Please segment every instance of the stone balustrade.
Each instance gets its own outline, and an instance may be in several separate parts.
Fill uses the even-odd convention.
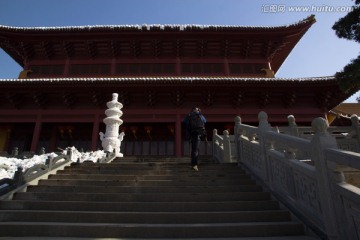
[[[48,157],[45,164],[36,164],[29,168],[24,171],[21,167],[18,167],[12,179],[6,178],[0,180],[0,199],[7,199],[12,198],[13,193],[19,191],[24,188],[33,181],[38,178],[45,177],[43,176],[50,174],[54,170],[62,166],[68,165],[71,161],[71,151],[68,151],[67,154],[61,154],[55,157]],[[6,168],[6,165],[3,165],[2,168]]]
[[[213,158],[215,162],[222,163],[233,163],[237,162],[236,157],[236,156],[233,151],[235,150],[235,146],[234,137],[233,135],[230,136],[228,131],[226,130],[223,131],[223,135],[218,135],[216,129],[214,129],[213,132],[213,142],[212,140],[213,148],[212,146],[213,152]]]
[[[336,138],[339,149],[347,150],[355,152],[360,152],[360,125],[358,120],[358,116],[354,114],[351,117],[351,126],[330,126],[327,130],[330,134]],[[297,126],[295,122],[295,116],[289,115],[288,119],[289,125],[286,127],[279,127],[279,132],[308,139],[312,138],[314,134],[314,130],[310,127]]]
[[[311,129],[302,129],[290,124],[288,128],[279,129],[271,127],[267,120],[266,112],[259,112],[259,127],[242,124],[240,116],[235,118],[235,127],[234,144],[229,144],[229,134],[224,131],[224,136],[218,136],[214,129],[214,158],[221,162],[231,162],[234,154],[237,162],[250,172],[256,179],[287,207],[311,229],[319,235],[331,239],[360,239],[360,189],[347,181],[346,174],[350,169],[359,175],[360,167],[360,154],[355,152],[347,151],[339,148],[342,139],[354,141],[358,147],[358,123],[353,120],[353,126],[331,132],[336,134],[329,134],[326,120],[322,118],[317,118],[313,120]],[[344,134],[340,131],[347,130],[348,134]],[[236,148],[235,154],[231,148]],[[335,135],[340,134],[341,138]]]
[[[67,148],[66,154],[60,153],[55,157],[49,155],[46,160],[45,164],[35,164],[27,169],[25,171],[22,167],[18,167],[12,179],[6,178],[0,179],[0,199],[11,199],[14,193],[19,191],[23,191],[28,185],[35,184],[38,180],[46,178],[50,174],[54,173],[64,167],[74,162],[81,163],[79,157],[78,159],[74,153],[75,149],[71,148]],[[34,152],[25,152],[18,154],[17,148],[14,148],[11,155],[6,152],[1,152],[1,156],[5,157],[23,159],[30,158],[34,156]],[[97,159],[97,163],[107,163],[111,161],[116,158],[116,152],[107,152],[105,156]],[[45,154],[45,149],[42,148],[38,154]],[[1,165],[0,168],[6,169],[8,165]],[[86,160],[82,162],[92,162],[94,161]]]

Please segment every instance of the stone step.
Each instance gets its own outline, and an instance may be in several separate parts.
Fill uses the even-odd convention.
[[[14,199],[19,200],[50,200],[57,201],[55,200],[66,201],[95,201],[110,202],[114,201],[119,202],[165,202],[176,201],[180,202],[193,201],[207,201],[211,202],[216,201],[242,201],[265,200],[270,200],[270,194],[265,192],[236,192],[214,193],[137,193],[133,194],[121,193],[72,193],[44,192],[19,192],[14,195]]]
[[[214,182],[218,180],[225,181],[229,181],[236,182],[242,179],[248,179],[249,177],[244,174],[240,174],[235,177],[227,177],[223,175],[219,176],[197,175],[151,175],[125,175],[103,174],[98,174],[92,173],[94,174],[63,174],[49,175],[48,179],[52,180],[73,179],[78,179],[82,180],[83,179],[88,180],[86,179],[97,180],[135,180],[158,180],[181,181],[195,181],[199,180],[214,181]]]
[[[15,210],[0,210],[0,222],[61,222],[94,223],[117,223],[160,224],[176,224],[223,223],[250,222],[275,222],[290,221],[289,212],[281,210],[257,211],[236,211],[200,212],[118,212],[76,211],[55,211]]]
[[[175,170],[173,171],[180,170],[189,169],[190,164],[179,164],[173,163],[169,164],[159,163],[119,163],[121,162],[115,163],[113,162],[109,164],[96,163],[90,162],[92,163],[81,163],[83,164],[74,163],[64,168],[65,170],[70,169],[108,169],[131,170],[135,170],[133,171],[142,170]],[[207,164],[198,166],[204,171],[209,171],[213,170],[220,171],[226,171],[244,173],[245,171],[241,168],[235,165],[229,164],[220,165],[218,164]]]
[[[189,160],[180,163],[176,161],[159,161],[137,162],[121,159],[117,159],[111,163],[106,164],[92,163],[74,164],[40,181],[37,186],[28,186],[27,191],[14,194],[13,200],[0,201],[0,237],[5,236],[67,237],[96,238],[146,238],[151,239],[166,238],[170,239],[197,238],[230,238],[304,235],[303,225],[292,221],[289,212],[280,209],[278,202],[272,200],[270,193],[266,192],[238,166],[233,164],[222,165],[205,162],[200,166],[200,171],[196,172],[189,168]]]
[[[319,240],[319,238],[314,236],[302,235],[296,235],[294,236],[282,236],[260,237],[229,237],[223,238],[225,237],[217,238],[186,238],[188,240]],[[10,240],[99,240],[99,238],[88,237],[85,238],[81,237],[51,237],[47,236],[45,237],[41,236],[37,236],[33,237],[29,236],[31,237],[8,237],[2,238],[0,237],[1,240],[3,239]],[[163,240],[183,240],[184,238],[160,238]],[[102,240],[118,240],[118,238],[100,238]],[[144,238],[147,240],[159,240],[159,238]],[[121,238],[124,240],[135,240],[137,239],[131,238]]]
[[[222,186],[227,185],[231,186],[236,185],[251,185],[257,183],[251,179],[246,178],[244,179],[238,179],[235,181],[224,179],[194,179],[193,181],[187,180],[188,181],[183,180],[179,181],[171,180],[142,180],[138,179],[134,180],[125,180],[121,181],[115,180],[101,180],[71,179],[64,180],[48,179],[44,179],[39,181],[38,185],[45,185],[50,186],[54,185],[75,186],[128,186],[185,186]]]
[[[118,174],[125,175],[191,175],[195,175],[195,172],[189,168],[174,170],[176,169],[128,169],[106,168],[70,168],[62,170],[58,170],[55,174],[115,174],[120,175]],[[224,176],[235,177],[241,175],[245,175],[245,172],[237,171],[231,171],[221,170],[223,171],[215,170],[211,170],[201,169],[201,172],[196,172],[197,175],[206,176]]]
[[[0,210],[47,210],[54,211],[52,210],[65,211],[86,211],[119,212],[129,211],[134,212],[173,212],[171,211],[180,212],[207,212],[211,211],[215,212],[220,211],[257,211],[278,210],[279,206],[278,202],[273,200],[251,201],[238,201],[198,202],[180,202],[176,201],[168,202],[106,202],[106,204],[100,202],[78,201],[48,201],[44,200],[40,201],[34,200],[10,200],[8,201],[0,201]]]
[[[243,237],[284,236],[303,235],[303,227],[300,223],[289,222],[261,222],[239,223],[222,223],[200,224],[141,224],[97,223],[71,223],[65,222],[61,223],[55,222],[0,222],[0,232],[2,236],[38,236],[77,237],[120,238],[210,238]]]
[[[222,177],[226,177],[249,176],[244,172],[240,171],[215,170],[209,169],[209,170],[201,168],[199,172],[195,172],[191,167],[187,167],[183,169],[135,169],[127,169],[109,168],[105,169],[101,168],[90,168],[68,169],[60,170],[55,173],[58,174],[101,174],[108,175],[106,174],[113,175],[160,175],[183,176],[203,176]]]
[[[236,192],[255,192],[263,190],[260,186],[256,185],[251,185],[213,186],[182,186],[168,187],[164,186],[158,187],[147,186],[144,187],[140,186],[135,188],[132,186],[115,186],[111,187],[95,186],[61,186],[63,185],[56,186],[37,185],[35,186],[30,186],[27,188],[27,192],[60,192],[67,193],[71,192],[80,193],[140,193],[213,193]]]
[[[124,156],[122,157],[116,158],[112,160],[112,163],[120,162],[121,163],[165,163],[169,164],[173,163],[180,164],[187,164],[191,161],[189,157],[178,157],[158,156]],[[205,163],[214,163],[213,159],[208,157],[209,156],[199,156],[198,162]]]

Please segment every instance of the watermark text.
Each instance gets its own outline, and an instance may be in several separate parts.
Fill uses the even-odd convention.
[[[354,6],[341,6],[321,5],[317,5],[297,6],[290,6],[283,4],[266,4],[262,5],[261,10],[264,13],[275,13],[296,12],[310,12],[308,13],[314,12],[319,13],[344,12],[350,12],[353,10]]]

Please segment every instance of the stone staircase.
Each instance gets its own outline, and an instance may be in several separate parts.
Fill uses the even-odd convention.
[[[304,236],[304,226],[292,220],[288,211],[280,209],[278,201],[273,201],[269,193],[265,192],[241,169],[235,165],[222,165],[204,162],[200,165],[200,171],[196,172],[189,168],[188,164],[177,160],[164,160],[137,162],[122,157],[107,164],[90,163],[74,164],[39,182],[37,186],[29,186],[26,192],[17,192],[12,200],[0,201],[0,237],[10,236],[15,237],[71,237],[96,238],[223,238],[290,236]]]

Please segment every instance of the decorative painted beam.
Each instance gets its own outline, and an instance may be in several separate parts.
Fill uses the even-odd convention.
[[[54,54],[54,50],[51,42],[46,41],[42,41],[44,42],[41,42],[40,46],[42,47],[42,50],[45,56],[49,59],[51,59]]]
[[[35,53],[32,45],[26,42],[22,42],[24,41],[20,42],[20,47],[23,54],[22,54],[25,60],[28,60],[32,58],[34,54]]]
[[[285,108],[290,108],[295,104],[297,97],[297,95],[295,91],[290,91],[286,93],[285,93],[283,97],[283,104]]]
[[[148,90],[147,93],[147,105],[150,106],[154,106],[157,102],[157,92],[153,90]]]
[[[5,96],[10,104],[16,109],[20,109],[20,108],[23,103],[23,99],[21,95],[22,94],[16,93],[6,93]]]
[[[232,101],[234,106],[237,107],[242,105],[244,101],[244,95],[243,91],[236,91],[238,92],[234,92],[232,95]]]
[[[74,48],[72,43],[68,42],[63,42],[63,49],[65,53],[65,55],[69,58],[71,58],[74,54],[75,53]]]
[[[243,42],[241,51],[241,55],[246,58],[250,56],[248,55],[250,55],[253,42],[249,40],[245,41],[247,42]]]
[[[92,91],[90,94],[92,102],[96,107],[101,106],[105,103],[105,99],[102,93],[100,93],[96,91]]]
[[[95,58],[97,54],[97,49],[96,42],[94,41],[87,41],[87,48],[90,58]]]
[[[211,91],[206,91],[204,92],[203,93],[203,104],[207,106],[212,106],[214,103],[214,97],[215,93]]]
[[[271,100],[270,95],[268,91],[264,92],[260,95],[259,100],[259,106],[260,108],[264,108],[267,104],[269,104]]]
[[[117,57],[119,55],[120,51],[119,42],[115,40],[111,40],[109,43],[109,46],[110,52],[112,56],[113,57]]]
[[[74,94],[70,93],[63,93],[62,96],[63,101],[65,105],[69,108],[73,108],[77,101],[77,98]]]
[[[229,44],[230,46],[229,40],[225,40],[224,42],[223,40],[223,54],[225,58],[229,56],[229,46],[230,48]]]
[[[184,98],[184,92],[179,90],[176,91],[172,94],[173,98],[173,103],[177,106],[181,106],[183,104]]]
[[[202,57],[206,56],[207,52],[207,41],[205,40],[201,40],[197,42],[198,52],[199,56]]]
[[[37,92],[33,93],[32,97],[34,101],[39,107],[43,109],[46,108],[47,102],[48,104],[48,99],[47,95],[41,92]]]
[[[141,53],[141,50],[139,42],[137,40],[133,40],[132,43],[132,53],[134,57],[138,57]]]
[[[118,98],[121,103],[125,106],[129,106],[131,102],[129,97],[129,93],[126,91],[118,91]]]
[[[161,54],[161,41],[155,40],[152,42],[154,55],[155,57],[159,57]]]

